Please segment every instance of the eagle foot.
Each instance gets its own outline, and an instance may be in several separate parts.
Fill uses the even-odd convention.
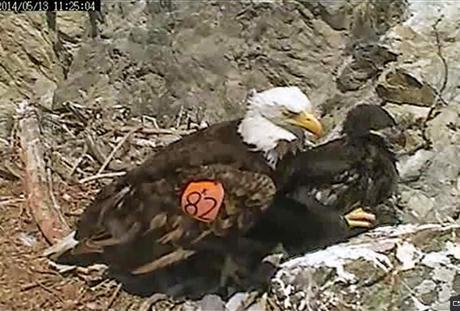
[[[371,228],[375,226],[376,216],[373,214],[365,211],[361,208],[356,208],[349,213],[345,215],[345,219],[350,229],[359,228]]]

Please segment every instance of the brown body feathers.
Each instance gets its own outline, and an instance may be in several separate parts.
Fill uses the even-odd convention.
[[[92,203],[81,216],[75,236],[80,243],[62,256],[59,261],[70,263],[108,262],[113,268],[138,274],[150,272],[190,257],[199,249],[207,247],[207,242],[215,238],[245,233],[272,201],[276,188],[273,178],[273,169],[267,165],[263,153],[251,151],[251,146],[243,143],[237,131],[238,121],[230,121],[217,124],[188,136],[158,152],[143,163],[101,190]],[[221,210],[215,220],[208,223],[197,220],[184,213],[180,206],[181,194],[188,183],[196,180],[216,180],[223,184],[225,195]],[[282,148],[287,151],[291,148]]]

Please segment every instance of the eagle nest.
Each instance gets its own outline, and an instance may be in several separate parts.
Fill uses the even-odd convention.
[[[206,127],[205,123],[198,124],[192,121],[192,116],[182,109],[178,113],[174,127],[161,128],[155,118],[149,116],[133,117],[127,107],[117,106],[108,108],[96,105],[85,107],[68,102],[60,111],[51,111],[33,102],[22,102],[18,106],[9,140],[1,142],[4,148],[0,149],[0,198],[2,243],[1,262],[7,263],[10,269],[2,270],[1,284],[0,305],[6,308],[35,309],[39,308],[68,309],[108,309],[112,306],[123,309],[131,305],[141,305],[142,299],[123,292],[115,281],[109,281],[101,277],[99,267],[80,268],[60,274],[40,255],[49,245],[68,233],[80,215],[99,189],[116,177],[125,174],[125,170],[140,163],[149,153],[201,128]],[[35,298],[29,300],[31,293]],[[37,232],[37,223],[41,232]]]

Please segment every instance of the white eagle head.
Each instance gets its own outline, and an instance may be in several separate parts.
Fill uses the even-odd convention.
[[[251,91],[247,101],[247,110],[245,116],[241,122],[239,128],[239,132],[246,143],[254,145],[256,150],[269,152],[275,148],[280,140],[292,141],[296,139],[301,139],[305,131],[306,131],[318,137],[322,135],[323,130],[321,124],[314,115],[314,107],[306,95],[297,87],[275,87],[259,93]]]

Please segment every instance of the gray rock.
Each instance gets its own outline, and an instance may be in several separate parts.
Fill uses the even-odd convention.
[[[340,31],[345,30],[349,30],[351,26],[353,17],[353,6],[350,2],[344,1],[302,1],[302,4],[312,12],[316,16],[314,17],[319,17],[327,23],[332,29]]]
[[[134,114],[153,114],[169,126],[182,106],[195,119],[203,118],[212,122],[240,115],[245,107],[240,104],[249,88],[264,88],[270,85],[292,83],[299,84],[308,91],[316,83],[332,82],[331,77],[315,63],[307,60],[330,54],[330,68],[337,64],[338,56],[334,56],[345,40],[319,22],[305,23],[301,13],[303,9],[298,4],[276,5],[276,11],[264,3],[248,5],[229,3],[222,5],[207,3],[176,2],[174,11],[169,15],[151,4],[125,5],[115,5],[109,8],[100,38],[82,45],[75,57],[66,81],[58,87],[53,100],[54,107],[59,108],[66,100],[85,105],[99,97],[105,105],[123,104],[129,106]],[[312,42],[310,36],[300,36],[294,41],[288,40],[290,32],[304,33],[305,29],[324,33]],[[118,14],[122,6],[127,17],[121,20]],[[318,72],[316,77],[305,76],[304,72]],[[273,24],[269,26],[266,22],[269,13]],[[331,46],[324,50],[318,46]]]
[[[382,75],[376,89],[379,96],[384,100],[390,102],[402,104],[408,104],[424,106],[429,106],[433,105],[435,97],[433,90],[428,84],[401,68],[396,68],[393,70],[388,71],[383,75]]]
[[[459,277],[460,247],[453,235],[460,233],[460,226],[443,227],[439,225],[412,226],[405,225],[395,228],[385,227],[375,230],[344,244],[335,245],[323,250],[294,259],[284,263],[273,280],[273,287],[270,297],[280,310],[380,310],[392,308],[403,310],[414,310],[427,309],[435,310],[448,309],[449,297],[460,290],[459,284],[454,280]]]
[[[249,294],[250,293],[236,293],[229,299],[225,306],[227,310],[232,311],[236,311],[243,305],[244,301],[248,298]]]
[[[440,111],[439,115],[432,120],[428,122],[427,133],[427,137],[433,144],[435,149],[439,149],[449,145],[460,145],[459,135],[458,134],[460,130],[460,109],[458,104],[456,105],[453,104]]]
[[[374,44],[369,44],[365,45],[361,45],[354,47],[352,54],[352,61],[343,68],[338,77],[337,80],[338,89],[343,92],[357,90],[369,80],[377,77],[386,64],[397,60],[397,55],[383,46]]]
[[[402,203],[405,208],[405,221],[411,223],[426,223],[433,219],[433,214],[435,209],[438,205],[434,197],[429,197],[424,191],[402,186],[400,192],[400,203]],[[434,215],[435,218],[438,215]]]
[[[398,165],[398,171],[400,175],[401,181],[405,182],[416,181],[423,173],[424,169],[430,164],[429,162],[433,156],[433,151],[422,150],[417,151],[414,155],[400,158]]]
[[[215,295],[207,295],[202,298],[202,299],[199,306],[199,310],[202,311],[226,311],[226,308],[225,304],[219,296]]]
[[[44,105],[50,107],[49,99],[57,85],[64,78],[62,69],[52,47],[52,37],[48,31],[45,19],[38,14],[20,14],[0,13],[2,21],[0,28],[0,42],[2,47],[0,61],[0,138],[7,138],[11,127],[11,118],[15,111],[17,103],[27,98],[41,98]]]

